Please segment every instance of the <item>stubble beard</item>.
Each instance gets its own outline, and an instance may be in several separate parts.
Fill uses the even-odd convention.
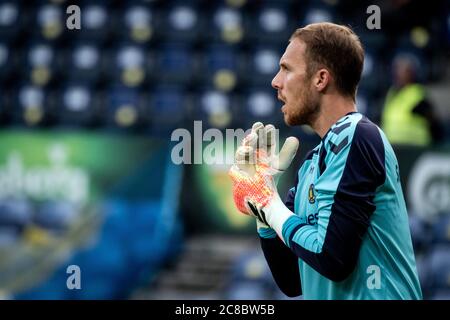
[[[319,115],[320,111],[320,102],[319,97],[316,97],[312,94],[306,90],[304,90],[301,95],[299,105],[295,108],[294,112],[289,115],[285,116],[285,121],[288,126],[294,126],[307,125],[311,126],[316,120]]]

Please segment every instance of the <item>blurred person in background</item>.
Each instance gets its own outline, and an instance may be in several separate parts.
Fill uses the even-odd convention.
[[[444,136],[442,125],[439,121],[433,106],[427,97],[426,88],[421,84],[417,82],[419,63],[412,55],[405,54],[401,54],[394,59],[393,66],[393,84],[386,96],[382,117],[381,127],[392,144],[402,144],[420,146],[428,146],[432,144],[441,142]]]

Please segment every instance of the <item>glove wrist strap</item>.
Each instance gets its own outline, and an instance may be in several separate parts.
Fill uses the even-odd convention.
[[[285,205],[277,193],[275,193],[274,197],[267,206],[263,208],[264,212],[265,212],[267,221],[269,225],[273,228],[279,237],[284,241],[283,236],[283,225],[290,217],[294,215]]]

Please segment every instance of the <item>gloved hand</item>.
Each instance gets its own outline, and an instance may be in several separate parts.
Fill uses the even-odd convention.
[[[247,144],[255,149],[255,142],[256,142],[256,153],[257,157],[255,165],[259,162],[267,164],[273,171],[273,175],[275,183],[277,186],[281,176],[289,167],[295,156],[299,146],[298,138],[292,137],[287,138],[279,153],[277,155],[277,140],[278,138],[275,127],[271,124],[265,126],[260,122],[256,122],[252,127],[252,133],[256,133],[257,137],[257,141],[253,141],[256,137],[250,133],[249,138],[252,141]]]
[[[233,193],[235,205],[242,213],[251,215],[257,217],[257,228],[260,235],[264,237],[271,237],[275,236],[275,232],[270,228],[265,212],[263,209],[274,199],[282,203],[277,191],[276,186],[280,177],[289,166],[294,158],[299,145],[298,139],[290,136],[285,142],[279,154],[276,153],[277,149],[275,132],[275,127],[271,125],[264,126],[262,123],[258,122],[252,126],[252,131],[244,140],[242,145],[238,149],[235,156],[235,163],[230,170],[230,175],[233,181]]]

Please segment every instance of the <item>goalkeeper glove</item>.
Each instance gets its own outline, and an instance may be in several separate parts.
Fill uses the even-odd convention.
[[[289,137],[284,144],[279,154],[276,154],[275,126],[271,125],[264,126],[261,122],[253,124],[252,131],[244,140],[242,146],[238,148],[235,158],[235,164],[230,170],[230,175],[234,183],[233,188],[233,194],[235,203],[238,209],[242,212],[256,217],[258,233],[263,237],[275,237],[275,232],[269,226],[270,224],[263,208],[269,204],[273,199],[282,203],[277,191],[276,186],[280,177],[289,166],[296,154],[299,144],[298,140],[293,137]]]

